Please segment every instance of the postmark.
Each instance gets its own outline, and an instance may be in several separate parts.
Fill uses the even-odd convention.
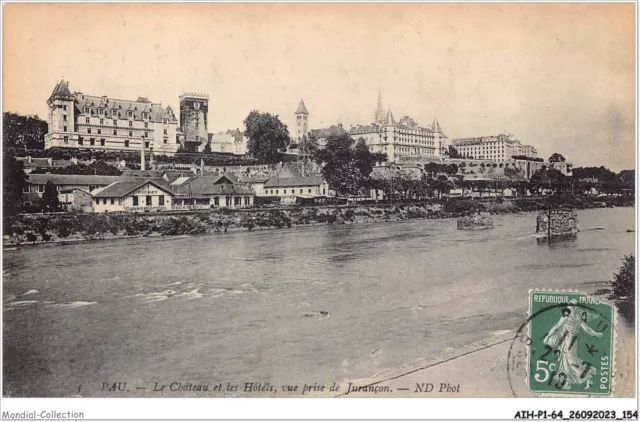
[[[512,341],[507,360],[507,371],[512,394],[517,397],[529,396],[570,395],[593,396],[610,396],[614,393],[616,315],[614,306],[604,300],[579,292],[540,290],[530,290],[529,295],[529,318],[519,329]]]

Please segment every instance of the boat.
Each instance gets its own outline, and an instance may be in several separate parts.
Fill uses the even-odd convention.
[[[457,221],[457,230],[477,230],[490,229],[494,227],[493,219],[490,214],[486,213],[476,213],[476,214],[459,218]]]
[[[578,220],[576,212],[572,209],[549,209],[538,214],[536,221],[536,233],[540,239],[548,239],[562,237],[573,237],[579,232],[578,225]]]

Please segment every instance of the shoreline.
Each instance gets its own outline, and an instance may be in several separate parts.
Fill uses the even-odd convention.
[[[465,216],[477,211],[487,212],[492,215],[515,214],[541,211],[543,205],[539,199],[520,199],[489,202],[462,200],[446,201],[441,203],[381,204],[358,205],[347,207],[305,207],[281,209],[256,208],[252,209],[217,209],[206,212],[178,215],[143,215],[129,214],[121,215],[71,213],[52,215],[22,215],[9,222],[9,230],[5,221],[5,234],[8,230],[12,235],[5,235],[3,239],[3,250],[12,250],[29,246],[74,244],[84,242],[193,235],[222,234],[229,232],[271,230],[285,228],[301,228],[318,226],[360,224],[375,224],[413,220],[448,220]],[[611,200],[574,204],[576,209],[634,207],[628,198],[608,198]]]

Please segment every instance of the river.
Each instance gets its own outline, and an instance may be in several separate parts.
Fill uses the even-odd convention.
[[[132,391],[121,396],[146,396],[155,383],[186,382],[202,384],[258,382],[276,384],[329,383],[367,378],[425,358],[432,360],[463,347],[485,341],[506,330],[516,330],[526,319],[528,290],[535,288],[574,289],[588,293],[607,287],[623,256],[634,251],[634,208],[579,210],[580,232],[576,239],[541,245],[531,236],[535,228],[535,213],[496,216],[494,230],[458,232],[455,220],[415,220],[395,223],[324,226],[196,236],[118,240],[66,245],[47,245],[3,251],[3,359],[5,396],[92,397],[115,396],[102,390],[103,383],[125,382]],[[242,396],[238,393],[211,392],[210,396]],[[195,393],[167,393],[182,397],[200,396]]]

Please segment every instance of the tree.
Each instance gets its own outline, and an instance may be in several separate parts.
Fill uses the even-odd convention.
[[[635,260],[634,255],[626,255],[623,259],[623,263],[618,272],[614,276],[614,280],[612,281],[613,293],[616,298],[628,298],[635,299]]]
[[[312,134],[307,135],[303,136],[298,146],[301,155],[305,157],[313,157],[316,155],[318,148],[318,143],[316,137]]]
[[[449,145],[444,154],[447,157],[452,159],[456,159],[463,158],[462,156],[454,146],[450,145]]]
[[[45,206],[45,211],[51,212],[59,210],[60,205],[59,201],[58,194],[55,184],[51,181],[47,181],[44,190],[42,198]]]
[[[3,214],[6,216],[13,216],[22,211],[21,199],[24,191],[28,185],[27,179],[28,177],[24,172],[24,166],[21,161],[17,161],[13,155],[5,153],[3,161],[3,205],[4,209]]]
[[[28,149],[44,150],[44,137],[48,130],[48,124],[37,116],[24,116],[16,113],[6,112],[3,115],[3,144],[5,151],[9,148]]]
[[[363,180],[369,178],[369,176],[373,170],[373,167],[376,163],[376,159],[371,153],[366,145],[365,140],[361,138],[356,142],[355,147],[353,153],[353,160],[355,165],[358,169]]]
[[[561,162],[565,162],[566,160],[564,156],[558,153],[555,153],[551,155],[548,161],[550,163]]]
[[[318,151],[316,158],[318,162],[322,165],[322,175],[332,189],[341,195],[354,194],[361,185],[361,171],[354,164],[354,155],[352,149],[354,142],[348,135],[340,135],[338,136],[332,136],[328,138],[324,149]]]
[[[251,155],[259,161],[263,163],[275,163],[279,161],[281,155],[286,149],[290,142],[289,133],[286,125],[282,123],[277,115],[272,115],[269,113],[262,113],[255,110],[250,112],[244,122],[246,129],[244,133],[248,138],[248,150]]]

